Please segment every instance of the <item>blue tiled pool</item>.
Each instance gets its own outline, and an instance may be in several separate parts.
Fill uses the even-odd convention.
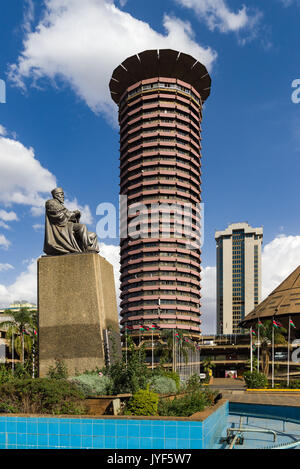
[[[216,447],[227,420],[229,404],[225,403],[204,421],[174,420],[150,420],[107,418],[72,418],[0,416],[0,449],[81,449],[199,449]]]
[[[201,421],[177,419],[173,420],[113,418],[106,417],[102,418],[50,417],[0,416],[0,449],[221,449],[230,447],[225,439],[228,427],[238,429],[241,422],[244,428],[276,430],[277,434],[275,444],[273,440],[274,434],[253,432],[244,434],[244,445],[234,445],[234,449],[249,449],[270,447],[292,442],[300,439],[300,408],[294,407],[235,404],[226,402],[205,420]]]
[[[227,427],[223,432],[223,437],[227,437],[227,429],[232,428],[236,429],[241,427],[246,430],[257,430],[259,431],[242,432],[243,440],[243,445],[235,444],[233,449],[259,449],[277,447],[284,445],[291,445],[300,440],[300,407],[277,406],[250,404],[230,403]],[[220,443],[219,448],[230,448],[228,442]],[[266,433],[271,430],[276,433],[276,441],[274,441],[274,433]],[[295,447],[295,449],[300,449],[300,445]],[[237,430],[233,433],[236,434]]]

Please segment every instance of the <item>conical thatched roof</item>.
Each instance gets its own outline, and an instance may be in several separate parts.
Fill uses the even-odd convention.
[[[241,326],[245,328],[256,322],[258,318],[263,320],[265,319],[278,318],[285,325],[287,324],[289,315],[297,327],[297,329],[300,329],[300,266],[298,266],[274,291],[251,312],[249,313],[241,323]]]

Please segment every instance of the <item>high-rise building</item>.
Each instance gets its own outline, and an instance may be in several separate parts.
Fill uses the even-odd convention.
[[[257,306],[261,298],[261,249],[263,237],[263,228],[253,228],[246,223],[236,223],[231,225],[224,231],[216,231],[215,236],[217,247],[217,334],[233,334],[240,333],[241,329],[238,326],[241,320],[252,310]]]
[[[121,209],[122,215],[126,220],[130,235],[124,235],[121,241],[121,311],[123,332],[127,327],[134,336],[142,326],[151,327],[154,322],[163,329],[180,330],[196,337],[200,335],[200,272],[201,254],[199,238],[199,207],[201,200],[201,131],[202,107],[210,92],[211,80],[206,68],[190,56],[173,50],[148,50],[128,58],[114,70],[110,84],[111,95],[119,108],[120,140],[120,194],[127,197],[127,205]],[[137,235],[137,227],[130,229],[137,214],[134,207],[139,207],[139,212],[143,217],[141,235]],[[187,207],[191,210],[185,218],[183,232],[178,229],[178,218],[183,220],[180,214]],[[169,222],[169,227],[165,217],[168,211]]]

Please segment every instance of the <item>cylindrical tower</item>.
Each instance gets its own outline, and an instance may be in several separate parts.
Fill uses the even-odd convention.
[[[123,332],[126,326],[135,335],[143,324],[146,329],[156,323],[161,329],[177,329],[195,338],[200,336],[200,273],[201,257],[199,233],[199,207],[201,200],[201,132],[202,106],[210,91],[211,80],[206,68],[190,56],[173,50],[148,50],[127,59],[114,71],[110,84],[111,97],[119,106],[120,140],[120,194],[127,197],[126,217],[131,234],[121,240],[121,311]],[[130,230],[130,225],[137,216],[143,217],[138,236],[138,223]]]

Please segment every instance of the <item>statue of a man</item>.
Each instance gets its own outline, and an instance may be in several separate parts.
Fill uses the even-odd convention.
[[[98,240],[96,234],[88,231],[86,225],[79,223],[81,215],[80,210],[70,211],[64,206],[64,192],[62,188],[56,188],[51,192],[53,199],[48,200],[45,205],[46,209],[45,231],[44,252],[48,255],[58,255],[72,253],[76,253],[99,252]]]

